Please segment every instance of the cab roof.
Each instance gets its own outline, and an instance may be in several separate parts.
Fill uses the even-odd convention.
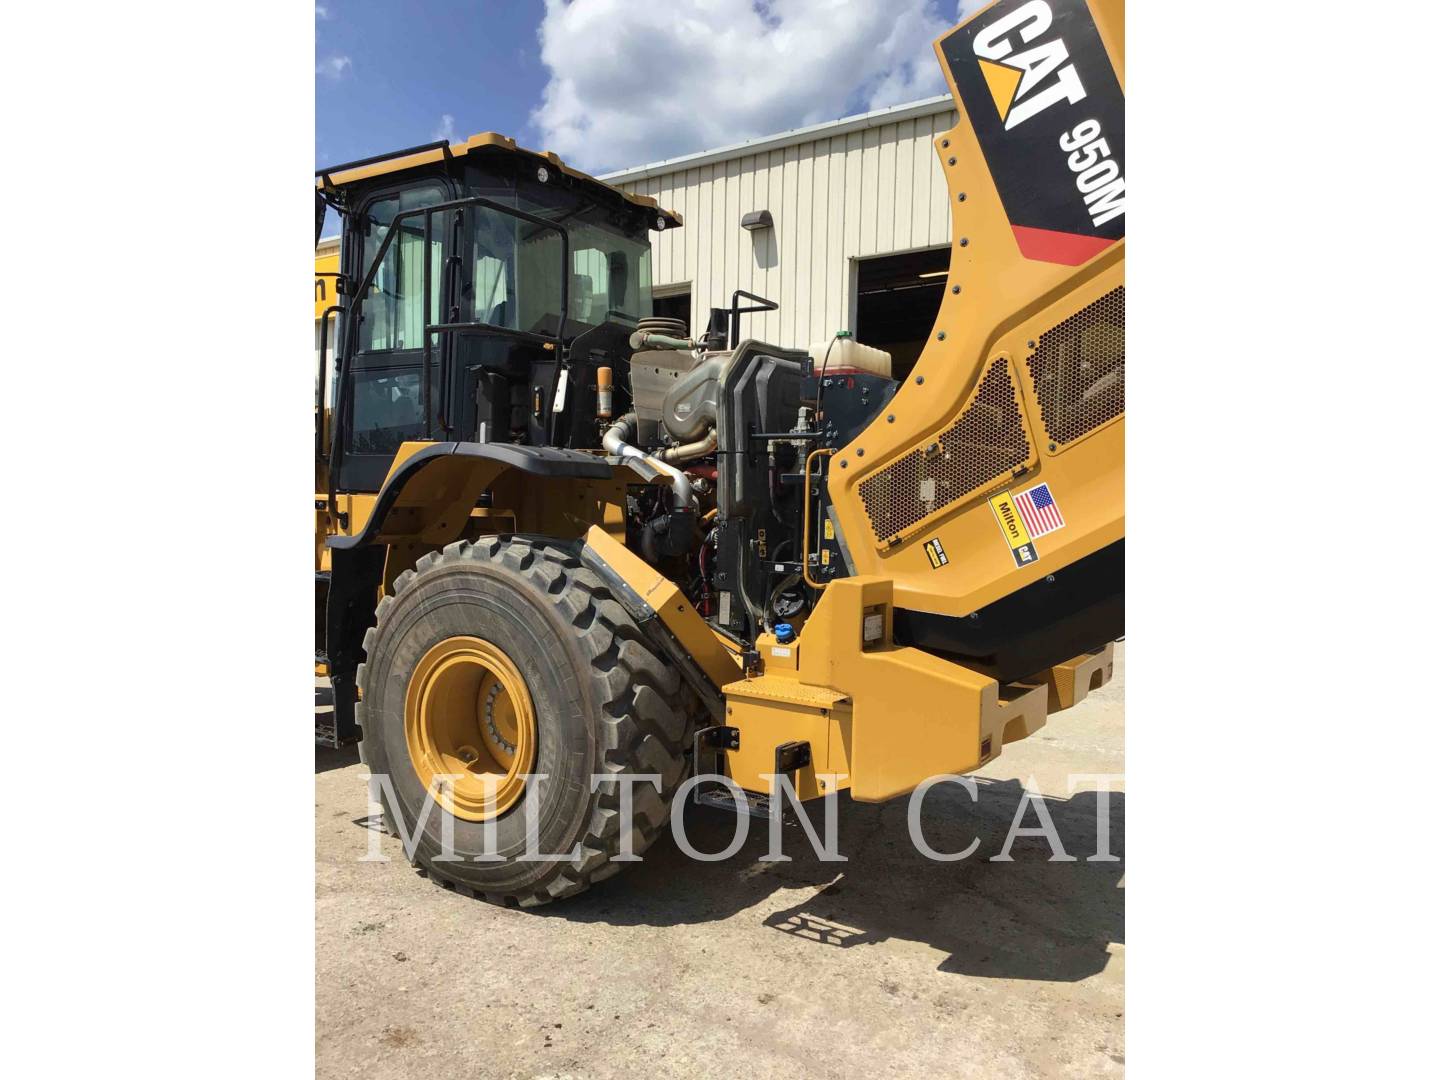
[[[664,227],[679,227],[684,223],[680,215],[662,207],[652,197],[623,190],[573,168],[552,152],[537,152],[521,147],[512,138],[493,132],[484,132],[457,143],[441,141],[322,169],[316,172],[316,188],[323,192],[333,191],[349,184],[430,164],[462,158],[473,152],[500,151],[532,158],[586,184],[610,192],[634,205],[653,212],[664,221]]]

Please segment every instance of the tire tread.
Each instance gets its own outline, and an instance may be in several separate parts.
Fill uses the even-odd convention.
[[[576,632],[600,706],[595,726],[599,744],[596,769],[603,774],[659,773],[661,791],[648,784],[634,785],[633,851],[640,855],[658,838],[668,823],[673,794],[685,775],[685,750],[699,704],[675,667],[652,647],[645,636],[596,575],[581,562],[577,544],[520,534],[456,542],[426,555],[396,579],[393,594],[384,596],[377,607],[377,626],[366,632],[364,646],[368,658],[382,630],[388,608],[431,576],[457,566],[482,560],[525,582],[540,598],[566,608],[564,622]],[[449,875],[445,863],[420,862],[420,867],[430,878],[494,902],[529,908],[578,893],[616,873],[624,864],[611,861],[620,851],[619,781],[605,780],[592,795],[576,858],[553,864],[554,870],[527,892],[491,893]],[[362,691],[356,714],[362,728],[361,757],[368,767],[363,732],[367,730],[365,664],[360,664],[356,680]],[[385,825],[392,835],[398,835],[388,804],[384,807]]]

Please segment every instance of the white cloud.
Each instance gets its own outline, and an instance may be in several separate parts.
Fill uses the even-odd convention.
[[[317,3],[315,6],[315,12],[317,19],[324,20],[329,19],[329,11],[327,6],[323,4]]]
[[[433,131],[431,136],[432,140],[439,140],[454,141],[456,137],[453,114],[442,114],[440,125]]]
[[[352,65],[351,57],[342,55],[328,57],[316,64],[316,74],[335,80],[339,80]]]
[[[944,92],[945,83],[930,43],[957,22],[956,7],[977,8],[984,0],[816,0],[675,0],[637,4],[629,0],[548,0],[540,28],[541,58],[551,74],[541,104],[531,115],[545,146],[591,171],[630,166],[836,118],[847,113],[910,101]]]

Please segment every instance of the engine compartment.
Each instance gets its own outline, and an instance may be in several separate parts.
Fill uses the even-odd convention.
[[[633,350],[628,362],[630,411],[607,429],[604,447],[654,483],[633,486],[627,500],[627,544],[681,585],[701,616],[744,645],[782,623],[802,624],[826,581],[850,572],[843,539],[829,510],[825,481],[829,453],[846,443],[876,416],[895,393],[888,354],[859,345],[844,334],[801,351],[746,338],[733,345],[712,335],[696,341],[661,332],[647,319],[631,338]]]

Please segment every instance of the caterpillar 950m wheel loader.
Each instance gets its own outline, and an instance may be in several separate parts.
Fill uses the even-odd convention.
[[[805,800],[842,790],[865,802],[900,797],[934,774],[974,771],[1109,679],[1123,609],[1124,131],[1122,8],[1118,0],[1000,0],[935,43],[960,114],[956,127],[935,140],[954,230],[944,299],[922,355],[901,383],[891,377],[890,356],[845,338],[798,347],[745,337],[746,313],[766,302],[737,293],[699,337],[650,314],[649,233],[683,226],[677,215],[491,133],[322,170],[316,190],[343,218],[334,414],[318,438],[326,651],[336,704],[328,742],[355,738],[373,775],[389,777],[388,822],[418,839],[413,858],[434,876],[475,894],[529,905],[574,893],[618,869],[621,850],[641,852],[665,824],[678,786],[690,772],[723,775],[760,805],[785,781]],[[549,862],[525,858],[527,823],[536,837]],[[622,795],[634,801],[633,827],[621,830]]]

